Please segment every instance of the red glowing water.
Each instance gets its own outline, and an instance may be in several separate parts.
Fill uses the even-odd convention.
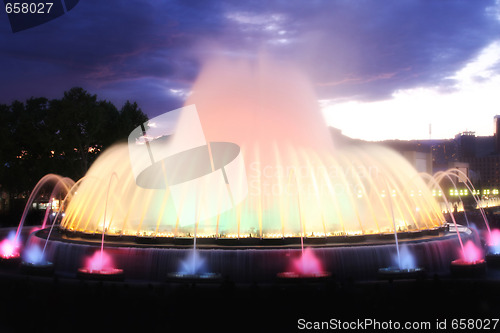
[[[469,263],[473,263],[478,262],[483,260],[483,254],[482,250],[475,245],[473,241],[470,240],[464,245],[462,255],[462,260]]]
[[[112,271],[115,269],[111,256],[104,251],[102,253],[100,250],[95,252],[93,256],[87,258],[85,264],[85,269],[91,272]]]
[[[301,257],[297,259],[293,260],[293,272],[300,275],[320,275],[324,273],[320,260],[315,256],[313,252],[310,248],[306,248],[303,252]]]
[[[5,259],[13,258],[19,256],[19,249],[20,245],[19,243],[15,241],[15,239],[8,238],[3,240],[0,243],[0,256]]]

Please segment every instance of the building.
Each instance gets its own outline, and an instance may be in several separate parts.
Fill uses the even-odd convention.
[[[500,153],[500,115],[496,115],[494,118],[494,133],[495,151],[496,153]]]
[[[476,136],[474,132],[464,132],[456,135],[455,139],[457,147],[457,157],[458,161],[468,163],[470,172],[474,177],[472,177],[473,184],[477,187],[485,189],[500,189],[500,116],[494,116],[495,132],[493,136]]]
[[[494,132],[492,136],[476,136],[475,132],[468,131],[457,134],[454,139],[435,140],[387,140],[378,143],[389,147],[400,153],[420,172],[425,172],[430,174],[451,169],[456,169],[465,173],[476,189],[482,189],[481,193],[498,193],[500,189],[500,114],[494,117]],[[362,140],[354,140],[342,135],[337,129],[332,135],[340,143],[354,143]],[[465,188],[464,179],[459,179],[457,186]],[[452,184],[445,184],[446,188]]]

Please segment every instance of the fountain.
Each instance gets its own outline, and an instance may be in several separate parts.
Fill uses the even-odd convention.
[[[424,276],[425,270],[422,268],[417,266],[415,258],[406,244],[403,244],[400,249],[397,255],[393,257],[393,265],[386,268],[382,268],[378,270],[378,275],[379,279],[385,279],[389,280],[400,279],[409,279],[420,278]]]
[[[484,260],[484,256],[480,248],[476,246],[472,240],[468,240],[464,246],[462,251],[460,253],[461,257],[453,261],[452,262],[450,267],[452,274],[459,276],[479,276],[484,274],[486,269],[486,261]]]
[[[404,158],[392,150],[372,144],[335,147],[319,111],[312,87],[303,75],[288,65],[262,58],[251,66],[245,63],[213,61],[207,64],[196,83],[185,107],[155,118],[140,126],[127,143],[118,144],[104,151],[73,190],[78,192],[66,206],[64,218],[49,241],[43,232],[38,232],[28,240],[30,244],[45,244],[52,255],[58,258],[57,267],[62,273],[74,270],[74,261],[83,260],[88,254],[88,247],[101,248],[100,257],[112,249],[113,258],[131,277],[161,280],[170,274],[200,274],[209,270],[238,281],[273,281],[281,271],[322,276],[332,271],[339,277],[358,276],[368,278],[375,276],[394,250],[392,240],[396,237],[421,253],[428,253],[418,260],[435,272],[449,268],[442,263],[457,240],[444,231],[444,217],[427,184]],[[427,248],[443,248],[443,256],[435,258]],[[186,259],[193,264],[189,270],[178,269]],[[204,260],[206,271],[198,270]],[[133,158],[136,151],[145,158]],[[299,260],[289,256],[299,252]],[[86,263],[87,271],[95,270]],[[471,236],[463,234],[464,241]]]
[[[48,174],[41,178],[37,183],[31,193],[26,204],[19,224],[16,233],[16,242],[17,242],[24,224],[27,214],[33,203],[39,193],[45,186],[52,185],[53,187],[51,194],[49,198],[54,198],[59,192],[67,193],[74,184],[74,181],[69,178],[53,174]],[[42,228],[44,228],[52,206],[53,199],[47,208],[45,216],[42,222]]]
[[[220,278],[220,274],[209,272],[207,271],[205,261],[204,259],[200,257],[196,247],[197,235],[197,223],[195,223],[195,228],[193,238],[193,248],[186,258],[180,261],[180,270],[177,272],[168,274],[167,278],[170,280],[179,281],[199,282],[204,281],[218,281]]]
[[[180,270],[177,272],[168,274],[167,279],[174,282],[188,282],[192,283],[201,282],[219,282],[221,278],[221,274],[210,272],[207,269],[206,261],[200,257],[198,251],[193,249],[186,258],[180,261]]]
[[[54,266],[52,262],[46,260],[42,249],[36,244],[32,244],[24,249],[22,256],[23,260],[21,263],[21,270],[28,274],[39,275],[51,275],[54,271]]]
[[[20,241],[15,232],[11,231],[6,239],[0,240],[0,263],[3,265],[7,265],[18,264],[20,260],[20,248],[21,246]]]
[[[42,224],[42,228],[46,227],[47,220],[50,215],[53,203],[55,202],[55,197],[62,193],[67,193],[74,183],[71,179],[52,174],[48,174],[40,179],[37,183],[30,195],[23,211],[23,213],[15,233],[9,233],[8,237],[0,242],[0,259],[2,263],[11,262],[17,265],[21,260],[21,254],[22,246],[21,235],[24,225],[25,220],[29,211],[38,195],[40,191],[48,186],[52,186],[52,190],[49,198],[53,198],[48,203]]]
[[[451,177],[453,176],[464,183],[467,189],[472,196],[481,215],[488,233],[488,239],[492,238],[491,237],[491,229],[487,218],[483,208],[480,203],[480,200],[477,194],[480,193],[476,189],[467,175],[461,170],[452,168],[445,171],[441,171],[436,173],[435,178],[438,184],[445,176],[453,184],[455,191],[458,195],[461,204],[463,207],[463,204],[460,193],[457,188],[455,183]],[[469,223],[465,209],[464,212],[464,216],[466,220],[468,227]],[[451,207],[447,202],[447,209],[451,214]]]
[[[396,265],[384,268],[378,269],[378,276],[383,279],[408,278],[419,277],[423,274],[424,270],[420,267],[416,267],[413,256],[411,254],[407,246],[404,246],[400,249],[396,224],[394,217],[394,212],[392,204],[392,200],[391,196],[388,196],[390,205],[391,215],[393,221],[395,245],[396,249],[396,255],[395,259]],[[388,185],[385,181],[386,188],[388,191]]]
[[[121,269],[115,268],[113,261],[110,255],[106,251],[100,250],[95,252],[91,257],[87,257],[85,261],[84,267],[79,268],[77,272],[77,276],[84,279],[107,280],[123,280],[123,270]]]
[[[314,255],[313,250],[309,248],[304,249],[304,237],[305,233],[304,226],[305,228],[302,218],[299,218],[300,222],[300,235],[301,255],[298,259],[294,259],[292,262],[293,264],[291,270],[286,272],[278,273],[278,278],[283,279],[306,279],[310,280],[315,279],[321,279],[330,276],[330,273],[323,271],[321,263],[318,258]],[[299,209],[300,209],[300,202],[298,202]],[[299,217],[301,215],[299,210]]]
[[[452,221],[460,246],[460,258],[451,261],[450,268],[451,273],[458,276],[472,276],[481,275],[485,272],[486,264],[484,260],[477,257],[477,256],[480,251],[472,240],[467,241],[467,246],[465,246],[460,232],[461,226],[458,225],[455,218],[454,213],[448,200],[444,197],[444,201]],[[468,177],[462,172],[459,170],[451,169],[445,172],[438,172],[434,177],[428,176],[430,183],[439,188],[442,193],[442,189],[439,184],[442,178],[446,177],[454,184],[453,180],[450,175],[465,177],[465,181],[464,182],[470,191],[474,193],[467,183],[473,186]],[[482,209],[480,209],[486,226],[489,232],[490,232],[489,224]],[[472,231],[468,228],[462,228],[466,232],[472,233]],[[474,199],[478,202],[477,198],[474,195]]]
[[[321,262],[314,254],[313,250],[310,248],[306,248],[305,250],[301,250],[301,257],[292,260],[292,264],[290,270],[285,272],[280,273],[277,275],[279,279],[289,280],[291,279],[296,280],[298,279],[303,280],[307,280],[311,281],[326,278],[330,276],[330,273],[323,270]]]
[[[101,244],[99,253],[96,251],[92,257],[86,259],[84,267],[79,268],[77,273],[79,277],[89,279],[95,279],[118,280],[123,278],[123,270],[114,267],[111,256],[104,251],[104,244],[106,228],[106,215],[108,204],[109,194],[113,178],[118,181],[117,173],[113,172],[109,178],[104,209],[101,236]]]

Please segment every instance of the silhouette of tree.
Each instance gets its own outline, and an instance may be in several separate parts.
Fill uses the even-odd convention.
[[[99,99],[82,88],[76,87],[65,92],[61,99],[49,100],[43,97],[29,99],[24,103],[16,100],[9,105],[0,104],[0,186],[14,195],[30,191],[39,179],[47,173],[56,173],[76,180],[82,177],[101,152],[115,142],[126,139],[130,131],[148,119],[135,102],[127,101],[119,111],[111,102]]]
[[[141,124],[145,123],[148,119],[147,117],[138,106],[136,102],[132,103],[127,100],[121,109],[118,124],[117,135],[120,137],[127,138],[131,131]]]
[[[64,97],[60,100],[55,100],[51,101],[51,118],[53,122],[54,135],[58,138],[58,149],[57,154],[66,158],[73,162],[72,165],[68,165],[70,174],[75,176],[84,174],[101,151],[115,140],[118,139],[115,135],[116,127],[119,115],[118,111],[114,105],[106,101],[98,101],[96,95],[92,95],[81,88],[74,88],[64,93]]]

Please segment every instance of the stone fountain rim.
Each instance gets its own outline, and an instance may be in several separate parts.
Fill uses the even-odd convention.
[[[300,249],[302,246],[300,237],[292,238],[272,238],[268,239],[252,238],[243,238],[239,239],[233,238],[197,238],[196,247],[201,250],[206,249],[286,249]],[[105,235],[105,247],[112,247],[152,248],[167,249],[171,248],[180,249],[188,249],[193,247],[193,239],[185,237],[171,238],[162,237],[114,236]],[[303,245],[307,247],[354,247],[380,245],[394,245],[394,234],[374,234],[370,235],[304,238]],[[50,237],[50,241],[55,241],[82,245],[101,246],[101,233],[83,235],[79,232],[75,232],[64,229],[55,228]],[[398,239],[400,243],[416,243],[456,237],[456,232],[447,232],[446,227],[440,227],[432,229],[422,230],[418,232],[404,233],[398,233]],[[48,234],[49,228],[34,231],[33,236],[45,240]]]

